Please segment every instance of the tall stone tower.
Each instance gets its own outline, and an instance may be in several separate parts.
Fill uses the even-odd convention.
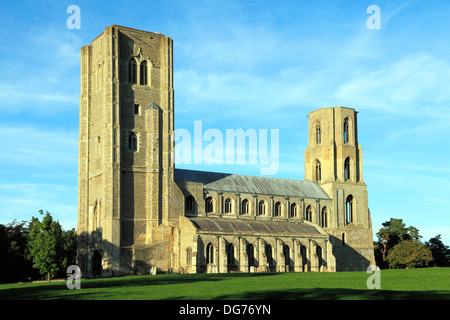
[[[311,181],[317,181],[333,200],[333,207],[325,229],[330,233],[333,246],[333,250],[337,263],[336,267],[337,271],[355,270],[363,270],[374,263],[372,236],[372,224],[368,204],[367,187],[363,180],[362,165],[362,149],[358,142],[357,125],[357,113],[354,109],[342,107],[321,108],[310,113],[309,118],[309,144],[305,152],[305,179]]]
[[[170,256],[173,227],[169,199],[173,183],[174,166],[171,160],[172,143],[171,136],[174,129],[174,105],[172,47],[172,40],[164,35],[112,25],[88,45],[81,48],[81,86],[80,109],[78,218],[77,231],[79,235],[78,250],[78,264],[85,275],[127,274],[132,273],[151,264],[166,270],[170,268],[170,259],[157,259],[162,255]]]

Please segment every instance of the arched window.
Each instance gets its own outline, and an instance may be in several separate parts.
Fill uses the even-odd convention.
[[[249,268],[251,266],[256,266],[255,253],[255,246],[254,248],[253,244],[248,244],[247,247],[248,264]]]
[[[305,215],[305,220],[311,222],[312,222],[312,207],[309,205],[306,210]]]
[[[288,245],[284,245],[283,248],[283,252],[285,260],[285,266],[290,266],[290,247]]]
[[[346,200],[346,224],[352,223],[353,221],[353,204],[354,200],[352,195],[349,195]]]
[[[328,214],[328,209],[325,207],[323,207],[321,213],[321,227],[328,227],[328,216],[327,212]]]
[[[231,213],[232,211],[232,202],[230,198],[228,198],[225,200],[224,207],[225,207],[224,210],[225,213]]]
[[[315,181],[321,181],[321,164],[319,160],[316,160],[315,165]]]
[[[265,202],[266,201],[262,200],[260,202],[259,200],[258,211],[258,215],[265,215]]]
[[[135,133],[133,132],[132,131],[129,135],[128,140],[128,149],[132,150],[133,151],[137,151],[138,145],[137,141],[137,137]]]
[[[205,200],[205,212],[208,213],[213,212],[213,201],[212,197],[207,197]]]
[[[186,251],[186,265],[191,265],[192,263],[192,250],[191,248],[187,248]]]
[[[292,203],[290,206],[290,216],[288,217],[293,218],[297,216],[297,205],[296,203]]]
[[[185,209],[186,213],[191,214],[195,214],[195,202],[196,204],[195,198],[191,195],[190,195],[186,197],[185,202]]]
[[[344,165],[344,177],[345,181],[350,179],[350,159],[348,156],[345,160]]]
[[[227,247],[227,253],[226,251],[227,257],[227,264],[229,269],[237,265],[237,261],[235,255],[235,251],[236,253],[235,247],[232,243],[228,243]]]
[[[320,123],[317,121],[315,129],[316,129],[316,134],[315,136],[316,144],[320,144],[321,142],[321,130]]]
[[[244,199],[241,204],[241,214],[249,214],[249,201],[248,199]]]
[[[343,135],[344,143],[350,142],[349,141],[349,122],[348,118],[345,118],[344,120],[343,131]]]
[[[282,206],[280,202],[276,202],[275,205],[274,212],[274,216],[276,217],[280,217],[282,213]]]
[[[214,264],[214,245],[212,243],[208,243],[207,247],[206,248],[206,263],[209,264]]]
[[[322,248],[318,245],[317,244],[316,251],[318,263],[318,264],[319,272],[322,265],[323,265],[322,256]]]
[[[140,67],[140,85],[147,85],[148,83],[148,77],[147,60],[146,62],[145,60],[141,62]]]
[[[269,266],[269,270],[266,271],[270,271],[271,267],[275,265],[275,262],[273,258],[273,250],[272,246],[268,244],[265,248],[265,252],[267,259],[267,263]]]
[[[134,84],[138,83],[137,82],[137,67],[136,60],[133,58],[132,57],[129,61],[128,66],[128,82]]]

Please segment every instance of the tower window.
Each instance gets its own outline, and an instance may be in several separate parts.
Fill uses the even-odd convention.
[[[327,208],[325,207],[322,208],[321,217],[321,227],[328,227],[328,222],[327,217],[328,219]]]
[[[348,118],[345,118],[344,121],[343,131],[343,135],[344,143],[350,142],[349,141],[349,123]]]
[[[129,60],[128,67],[128,81],[133,84],[136,84],[137,82],[137,66],[136,62],[134,58],[132,58]]]
[[[346,224],[352,223],[353,221],[353,196],[351,195],[349,195],[346,200]]]
[[[138,104],[134,104],[134,113],[135,115],[139,115],[140,113],[140,105]]]
[[[316,181],[321,181],[321,165],[320,161],[316,160],[315,165],[315,175]]]
[[[350,179],[350,159],[348,156],[345,160],[344,165],[344,177],[345,181]]]
[[[128,140],[128,148],[133,151],[137,151],[137,145],[138,147],[137,141],[137,137],[135,133],[133,132],[132,131],[129,135]]]
[[[147,85],[148,81],[148,74],[147,67],[147,63],[146,61],[142,61],[140,65],[140,85]]]
[[[320,144],[321,142],[321,129],[320,124],[318,121],[316,124],[316,144]]]

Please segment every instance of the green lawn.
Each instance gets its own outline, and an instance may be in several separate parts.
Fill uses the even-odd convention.
[[[65,281],[45,283],[11,284],[0,285],[0,299],[82,299],[86,300],[95,299],[130,299],[134,300],[145,299],[189,299],[193,300],[226,299],[249,299],[253,300],[266,299],[276,300],[285,299],[425,299],[450,299],[450,268],[428,268],[424,269],[396,270],[381,270],[381,289],[367,289],[366,282],[370,275],[365,272],[311,273],[277,273],[255,274],[218,274],[135,276],[81,280],[81,290],[68,290]]]

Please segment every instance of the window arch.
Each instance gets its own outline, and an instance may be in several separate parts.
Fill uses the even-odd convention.
[[[189,214],[195,214],[196,204],[195,198],[191,195],[190,195],[186,197],[185,202],[185,212]]]
[[[290,213],[289,217],[292,218],[297,217],[297,205],[296,203],[292,203],[290,206]]]
[[[248,258],[248,266],[256,266],[255,252],[255,248],[253,244],[249,243],[251,244],[248,244],[246,249]]]
[[[208,243],[207,247],[206,248],[206,263],[209,264],[214,264],[214,245],[212,243]]]
[[[344,162],[344,179],[345,181],[350,179],[350,157],[347,157]]]
[[[346,224],[352,223],[353,221],[353,216],[354,212],[353,211],[354,203],[354,199],[352,195],[349,195],[346,199]]]
[[[208,213],[213,212],[213,201],[212,197],[207,197],[205,200],[205,212]]]
[[[226,248],[227,248],[227,253],[226,251],[227,257],[227,264],[229,269],[231,269],[236,266],[237,266],[237,260],[235,255],[236,251],[234,244],[230,243],[229,242]]]
[[[283,248],[283,254],[285,259],[284,264],[285,262],[285,267],[288,266],[290,266],[290,247],[288,245],[284,245]]]
[[[135,59],[131,57],[128,63],[128,82],[134,84],[138,83],[137,82],[137,64]]]
[[[305,220],[311,222],[312,222],[312,208],[310,204],[306,209],[305,216]]]
[[[327,207],[323,207],[321,213],[321,227],[328,227],[328,211]]]
[[[266,205],[264,200],[260,200],[262,201],[259,201],[258,208],[258,215],[265,215],[265,213]]]
[[[347,118],[344,119],[343,130],[343,135],[344,143],[350,142],[349,141],[349,119]]]
[[[275,203],[274,212],[274,216],[277,217],[281,217],[282,213],[282,206],[280,202],[279,201]]]
[[[320,123],[321,122],[317,121],[315,127],[315,140],[316,144],[320,144],[321,142],[321,130]]]
[[[315,170],[315,181],[321,181],[321,165],[320,161],[316,159],[315,162],[315,166],[314,164]]]
[[[244,199],[241,204],[241,214],[248,214],[250,213],[249,209],[250,210],[249,200],[248,199]]]
[[[145,60],[140,63],[140,85],[147,85],[148,83],[148,75],[147,60],[146,62]]]
[[[128,149],[132,150],[133,151],[137,151],[138,147],[137,139],[137,135],[133,132],[131,132],[128,137]]]
[[[227,198],[224,203],[224,212],[227,213],[231,213],[232,211],[232,200],[229,198]]]

